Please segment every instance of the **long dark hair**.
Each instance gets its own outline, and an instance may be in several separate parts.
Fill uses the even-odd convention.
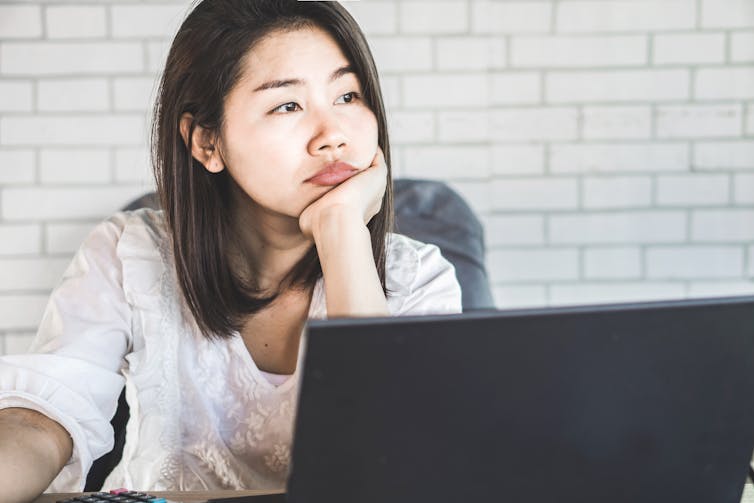
[[[205,0],[198,3],[179,28],[169,52],[157,95],[151,134],[151,152],[158,193],[171,239],[180,289],[199,327],[206,337],[228,337],[241,329],[244,319],[271,303],[279,292],[265,298],[256,286],[243,279],[231,269],[228,252],[235,239],[228,209],[232,181],[226,170],[212,175],[191,154],[191,139],[196,125],[219,136],[223,125],[225,99],[241,77],[242,60],[251,48],[264,37],[274,31],[318,27],[330,34],[348,59],[360,81],[365,102],[376,116],[378,127],[378,143],[384,153],[388,168],[387,187],[380,212],[369,222],[373,255],[385,295],[386,234],[393,228],[393,203],[390,152],[385,113],[376,66],[363,33],[345,8],[333,1],[260,0]],[[313,246],[285,279],[289,285],[304,288],[312,287],[323,274],[316,250]],[[180,119],[185,112],[193,116],[186,143],[180,133]]]

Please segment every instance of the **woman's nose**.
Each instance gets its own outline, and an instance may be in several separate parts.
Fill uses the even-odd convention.
[[[347,138],[338,118],[333,111],[323,111],[318,113],[314,122],[314,133],[311,139],[309,147],[310,153],[313,155],[327,151],[331,151],[335,152],[347,145]]]

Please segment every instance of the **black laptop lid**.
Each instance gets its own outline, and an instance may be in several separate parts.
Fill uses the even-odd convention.
[[[739,503],[754,442],[754,297],[410,318],[338,320],[309,323],[288,492],[292,502],[535,502],[576,501],[585,503],[632,502]]]

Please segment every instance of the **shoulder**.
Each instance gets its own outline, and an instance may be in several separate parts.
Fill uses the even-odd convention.
[[[171,256],[162,211],[144,208],[139,210],[118,212],[100,223],[85,238],[65,276],[68,277],[94,273],[104,277],[113,277],[126,291],[131,290],[138,291],[151,289],[162,275],[165,269],[166,259]]]
[[[166,232],[164,216],[162,211],[149,208],[142,208],[137,210],[125,211],[121,211],[116,213],[100,224],[99,231],[105,231],[116,232],[122,237],[133,237],[136,242],[140,240],[153,245],[160,245],[165,238]]]
[[[435,245],[422,242],[397,233],[388,233],[386,241],[386,277],[396,283],[396,287],[406,286],[406,282],[414,279],[421,268],[434,267],[443,267],[450,264],[441,255],[439,248]]]
[[[386,272],[386,284],[389,294],[389,302],[393,304],[391,311],[395,314],[411,314],[408,309],[426,312],[460,312],[460,290],[453,265],[443,257],[437,245],[421,242],[401,234],[389,233],[387,237]]]
[[[158,251],[165,241],[166,233],[162,211],[145,208],[133,211],[122,211],[114,214],[94,227],[84,241],[82,249],[104,250],[110,247],[119,257],[123,252],[127,255],[149,255]]]

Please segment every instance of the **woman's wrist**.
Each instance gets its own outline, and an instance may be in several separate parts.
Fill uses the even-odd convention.
[[[313,238],[318,249],[328,248],[328,244],[332,243],[336,246],[345,236],[369,235],[369,231],[363,221],[362,217],[354,212],[348,206],[333,206],[322,211],[312,226],[312,232]]]
[[[370,234],[361,216],[341,209],[332,208],[322,214],[313,227],[313,233],[323,272],[328,317],[388,316],[387,304],[374,261]]]

